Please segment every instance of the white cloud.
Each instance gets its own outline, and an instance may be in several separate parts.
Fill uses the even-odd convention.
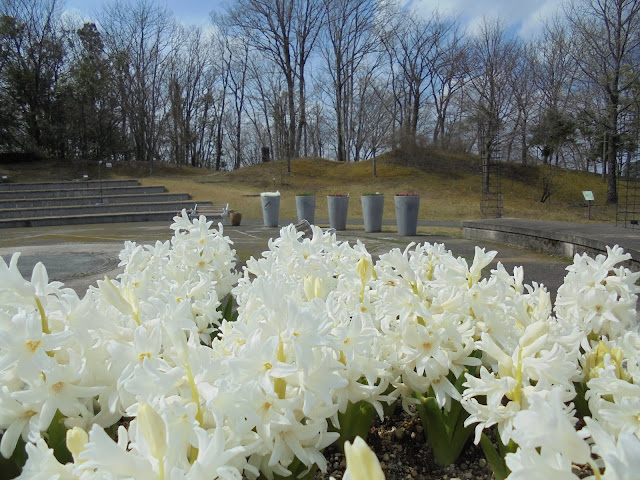
[[[557,0],[415,0],[409,0],[404,4],[427,17],[436,10],[448,17],[459,16],[463,26],[472,34],[477,30],[484,17],[491,18],[499,17],[507,28],[515,30],[523,39],[528,39],[541,31],[544,20],[549,18],[559,9],[562,2]]]
[[[555,0],[546,0],[539,7],[536,12],[524,19],[518,33],[522,38],[527,39],[539,34],[542,30],[545,22],[551,19],[556,15],[562,12],[562,2]]]

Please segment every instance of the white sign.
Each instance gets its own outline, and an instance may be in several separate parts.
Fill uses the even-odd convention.
[[[105,164],[106,168],[112,168],[112,163],[108,162]]]
[[[585,200],[590,201],[594,201],[594,195],[592,191],[582,191],[582,193],[584,197]]]

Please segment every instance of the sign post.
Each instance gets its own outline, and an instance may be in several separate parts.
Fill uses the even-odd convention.
[[[100,195],[100,205],[104,204],[103,191],[102,184],[101,169],[103,162],[102,160],[99,160],[98,164],[99,174]],[[108,168],[112,168],[112,163],[108,162],[105,162],[105,167]]]
[[[102,186],[101,171],[101,167],[103,162],[101,159],[98,163],[99,169],[99,176],[100,194],[100,204],[103,204],[103,193]]]
[[[588,205],[588,219],[591,220],[591,207],[592,203],[594,200],[594,195],[592,191],[582,191],[583,196],[586,201],[587,201]]]

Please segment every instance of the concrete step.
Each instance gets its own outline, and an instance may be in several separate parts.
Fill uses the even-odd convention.
[[[117,187],[136,186],[140,183],[136,180],[79,180],[68,182],[45,182],[23,183],[0,183],[0,191],[14,191],[37,190],[72,190],[80,188],[100,188],[101,183],[103,188],[110,187]]]
[[[86,197],[70,197],[48,198],[18,199],[0,199],[0,209],[14,209],[65,206],[92,206],[101,202],[100,196],[88,196]],[[103,203],[109,204],[132,203],[165,202],[182,202],[190,199],[189,194],[175,193],[162,193],[158,194],[109,195],[104,195],[102,198]]]
[[[0,191],[0,200],[7,199],[25,199],[48,198],[74,197],[85,196],[96,196],[100,197],[117,195],[138,194],[154,194],[166,192],[164,186],[135,186],[113,187],[105,187],[101,188],[80,188],[73,190],[30,190],[8,191]]]
[[[68,216],[95,214],[120,213],[146,212],[167,211],[173,210],[176,214],[183,209],[190,211],[194,204],[193,200],[178,202],[157,202],[135,203],[111,204],[102,204],[71,206],[44,207],[36,208],[0,209],[0,219],[23,219],[41,217]],[[201,204],[208,214],[203,212],[206,216],[215,212],[210,202],[205,202]],[[221,216],[221,209],[218,215]],[[200,211],[200,202],[198,208]]]
[[[53,217],[39,217],[24,219],[10,219],[0,220],[0,229],[5,228],[40,227],[45,226],[68,225],[96,224],[97,223],[122,223],[148,221],[166,222],[168,227],[172,220],[178,213],[174,210],[161,212],[138,212],[116,213],[90,215],[73,215]]]

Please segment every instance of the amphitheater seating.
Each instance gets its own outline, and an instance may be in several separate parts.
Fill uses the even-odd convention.
[[[0,183],[0,228],[78,224],[131,222],[138,221],[169,221],[183,209],[190,210],[195,203],[187,193],[168,193],[164,186],[142,186],[135,180],[88,180],[86,181],[30,183]],[[207,209],[207,216],[222,218],[222,209],[216,210],[210,202],[198,201],[199,208]]]

